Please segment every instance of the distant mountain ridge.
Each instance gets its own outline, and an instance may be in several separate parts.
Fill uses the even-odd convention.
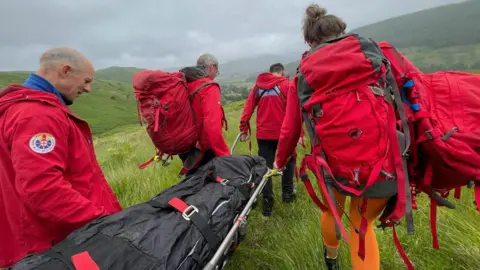
[[[255,57],[250,57],[223,63],[219,59],[220,65],[219,63],[220,74],[218,79],[221,81],[225,79],[232,79],[239,78],[244,79],[246,74],[257,72],[260,72],[266,69],[272,64],[278,62],[287,63],[293,61],[298,58],[295,54],[281,55],[266,54]],[[142,70],[141,68],[131,67],[122,67],[114,66],[103,69],[100,69],[95,72],[96,77],[101,79],[121,81],[131,83],[133,74],[138,71]],[[184,67],[172,67],[168,68],[158,68],[158,69],[171,72],[180,70]],[[191,64],[195,66],[195,63]]]

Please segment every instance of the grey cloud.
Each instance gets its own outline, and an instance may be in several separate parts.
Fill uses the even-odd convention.
[[[264,0],[260,1],[248,0],[237,1],[209,0],[196,1],[186,0],[167,1],[155,0],[130,1],[124,0],[92,0],[72,1],[50,0],[34,1],[26,0],[0,1],[0,70],[31,70],[37,67],[39,54],[47,48],[54,46],[72,46],[85,53],[93,62],[96,68],[104,68],[112,65],[123,66],[135,66],[149,68],[163,68],[194,63],[199,54],[206,52],[215,53],[221,62],[268,53],[273,54],[300,53],[306,48],[301,35],[301,22],[305,7],[312,1],[304,0]],[[333,13],[343,18],[350,29],[391,17],[444,4],[462,2],[459,0],[387,0],[383,1],[373,0],[356,1],[352,0],[326,0],[319,3]]]

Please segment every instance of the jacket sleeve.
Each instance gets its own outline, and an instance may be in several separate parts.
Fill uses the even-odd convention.
[[[63,175],[67,169],[67,160],[69,152],[69,145],[68,130],[64,124],[65,121],[50,115],[37,115],[39,116],[22,119],[14,123],[14,127],[9,139],[11,147],[11,158],[15,173],[15,181],[16,189],[25,206],[40,219],[53,228],[64,231],[72,231],[100,216],[107,214],[103,207],[98,207],[71,187],[71,183],[65,179]]]
[[[283,121],[281,129],[280,134],[279,140],[277,148],[276,163],[279,168],[284,167],[295,150],[297,144],[302,130],[302,121],[301,110],[296,87],[296,79],[290,84],[289,89],[287,93],[287,101],[286,114]]]
[[[248,96],[248,97],[245,103],[243,113],[241,117],[240,124],[240,132],[243,133],[247,133],[247,132],[249,128],[249,122],[251,117],[254,112],[256,106],[255,95],[256,89],[256,85],[254,85]]]
[[[214,85],[207,86],[199,92],[202,96],[201,102],[203,127],[205,136],[205,140],[207,140],[213,151],[216,156],[221,156],[230,155],[230,152],[222,133],[222,129],[224,116],[224,112],[221,104],[221,100],[220,89],[218,85]]]

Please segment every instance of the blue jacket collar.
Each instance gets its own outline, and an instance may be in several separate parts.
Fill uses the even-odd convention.
[[[72,103],[63,98],[62,96],[54,86],[48,81],[42,77],[34,73],[31,73],[29,77],[26,80],[23,85],[26,87],[33,89],[50,93],[55,94],[63,104],[67,105],[71,105]]]

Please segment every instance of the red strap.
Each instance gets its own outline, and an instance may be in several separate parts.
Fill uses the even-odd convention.
[[[461,197],[461,187],[457,187],[456,189],[455,187],[454,196],[456,199],[460,199]]]
[[[137,113],[138,119],[140,126],[142,126],[142,122],[140,108],[139,103],[141,102],[137,101]]]
[[[368,222],[366,218],[365,219],[365,215],[367,208],[367,199],[363,198],[362,202],[361,209],[359,209],[361,214],[361,221],[359,233],[359,244],[358,255],[363,261],[365,258],[365,237],[368,225]]]
[[[408,257],[405,252],[399,240],[396,232],[395,225],[393,225],[393,237],[395,246],[396,246],[399,253],[399,254],[403,260],[409,270],[414,270],[414,268]]]
[[[433,176],[433,171],[432,164],[430,163],[428,163],[424,174],[424,182],[426,187],[430,187],[431,185],[432,180]]]
[[[474,189],[475,199],[477,207],[477,211],[479,212],[480,215],[480,182],[476,182]]]
[[[433,199],[431,199],[430,210],[430,224],[432,236],[432,245],[434,249],[439,249],[439,244],[437,230],[437,202]]]
[[[155,111],[155,119],[154,128],[154,132],[158,132],[159,124],[159,119],[160,107],[157,107]]]
[[[399,219],[403,216],[406,211],[407,190],[405,178],[405,173],[402,158],[402,154],[400,148],[396,131],[396,127],[394,125],[390,125],[388,132],[390,143],[390,149],[391,153],[389,153],[391,159],[394,166],[396,175],[398,192],[397,201],[395,207],[395,209],[392,213],[396,215],[390,218]],[[394,124],[395,120],[395,112],[393,106],[389,105],[389,122]]]
[[[335,206],[333,203],[332,198],[328,195],[329,193],[326,186],[323,174],[320,170],[320,166],[324,166],[320,161],[324,159],[319,159],[315,156],[309,155],[304,157],[302,161],[301,172],[303,171],[302,168],[308,167],[309,170],[313,172],[317,179],[318,186],[321,187],[321,190],[325,196],[326,200],[327,200],[328,206],[333,215],[337,225],[339,226],[342,235],[345,241],[349,244],[349,239],[345,229]],[[328,166],[323,168],[329,171],[327,172],[333,177],[330,170]]]
[[[182,176],[186,174],[189,170],[188,168],[183,167],[180,171],[179,175]]]
[[[183,213],[188,207],[188,206],[185,202],[180,199],[176,197],[170,199],[168,203],[170,205],[176,209],[180,212]]]
[[[88,252],[89,251],[86,251],[76,254],[71,257],[72,262],[76,270],[100,270],[100,268],[90,256]]]
[[[303,182],[305,186],[308,193],[317,206],[321,209],[322,212],[327,212],[328,210],[328,208],[323,204],[315,193],[314,189],[309,179],[308,178],[304,180],[303,181]]]
[[[329,166],[325,160],[322,157],[318,156],[316,158],[316,162],[330,175],[337,184],[338,186],[344,190],[357,196],[359,196],[367,189],[372,185],[376,182],[375,181],[379,175],[384,161],[383,159],[381,160],[374,166],[365,186],[363,190],[358,190],[354,188],[345,186],[336,180]]]
[[[203,159],[204,155],[204,154],[203,150],[199,156],[198,156],[196,161],[195,162],[192,166],[191,168],[187,168],[186,163],[188,159],[188,157],[183,164],[183,166],[179,174],[181,176],[185,175],[189,170],[197,167]],[[198,145],[198,142],[197,143]]]
[[[149,160],[145,162],[139,166],[139,169],[143,169],[145,168],[153,162],[155,158],[155,156],[153,157]]]
[[[418,207],[416,201],[416,194],[417,196],[416,186],[413,184],[411,184],[410,187],[411,191],[412,205],[412,209],[416,210]]]

